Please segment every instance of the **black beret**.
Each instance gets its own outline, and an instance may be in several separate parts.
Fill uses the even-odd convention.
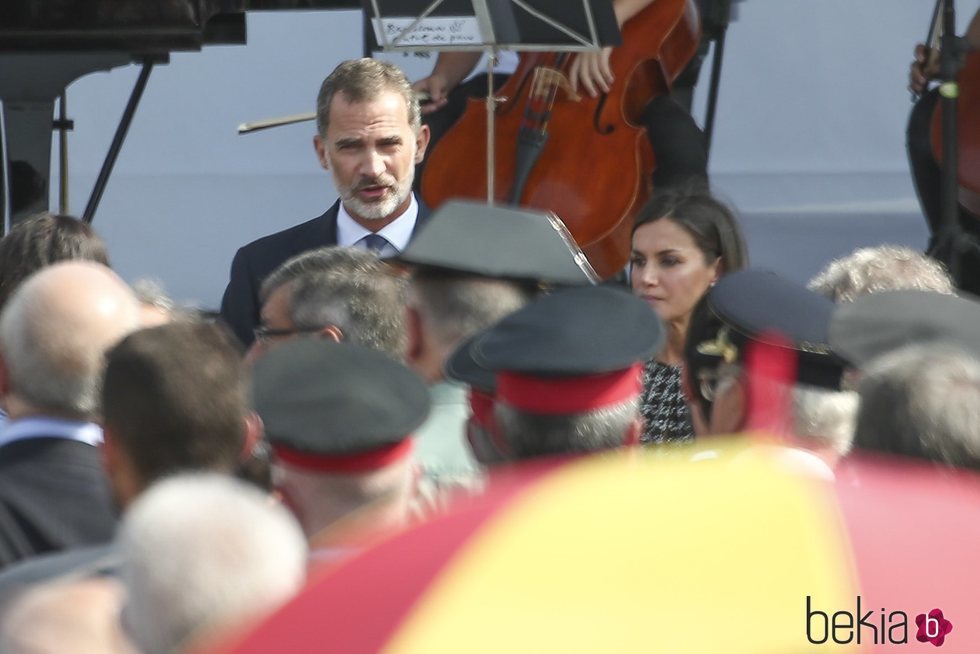
[[[855,366],[863,366],[876,357],[906,345],[939,342],[953,343],[980,355],[980,302],[971,297],[960,297],[919,290],[897,290],[860,296],[851,303],[839,305],[834,312],[829,331],[830,343],[837,352]]]
[[[828,329],[835,305],[831,300],[773,273],[759,270],[742,270],[723,276],[709,292],[707,298],[708,306],[723,324],[716,340],[698,344],[697,351],[701,354],[713,354],[730,362],[744,362],[748,341],[793,348],[797,357],[797,382],[834,389],[839,388],[844,362],[830,349]]]
[[[335,456],[356,455],[402,442],[425,421],[429,411],[430,400],[427,387],[412,371],[379,352],[355,345],[334,342],[327,339],[307,338],[285,342],[274,347],[256,362],[253,370],[251,391],[254,408],[263,420],[267,437],[273,447],[283,446],[292,451],[312,455]]]
[[[599,278],[563,224],[554,215],[533,210],[460,201],[450,201],[437,211],[395,260],[410,264],[437,268],[495,278],[541,282],[558,285],[584,285],[596,283]]]
[[[663,343],[665,334],[659,317],[647,303],[627,292],[610,286],[567,288],[539,298],[506,317],[475,339],[471,345],[471,356],[477,365],[493,371],[519,372],[542,377],[564,377],[588,375],[624,369],[655,356]]]

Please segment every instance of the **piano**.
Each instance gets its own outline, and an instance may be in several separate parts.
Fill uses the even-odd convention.
[[[55,102],[70,83],[87,74],[139,62],[143,67],[82,218],[91,221],[153,66],[167,63],[171,52],[198,51],[209,45],[245,45],[247,11],[361,9],[361,0],[43,0],[0,0],[0,99],[3,109],[0,127],[0,179],[0,216],[5,226],[48,208],[52,129],[71,129],[70,120],[54,117]]]

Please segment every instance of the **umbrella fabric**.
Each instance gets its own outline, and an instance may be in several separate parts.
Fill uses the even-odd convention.
[[[864,606],[862,613],[873,609],[873,622],[879,623],[882,615],[900,611],[908,616],[908,649],[931,650],[931,645],[917,642],[915,618],[939,608],[954,627],[942,644],[941,654],[980,652],[980,622],[976,619],[980,601],[980,476],[973,472],[959,471],[897,458],[860,456],[847,460],[838,468],[836,489],[852,547]],[[880,642],[872,651],[902,651],[894,643]],[[865,641],[872,632],[865,628]]]
[[[533,466],[498,479],[485,496],[386,541],[311,582],[294,601],[226,652],[264,652],[506,653],[515,652],[792,652],[814,647],[807,642],[807,598],[816,607],[849,607],[854,601],[853,568],[831,484],[817,478],[792,473],[770,456],[737,446],[700,452],[684,447],[667,454],[644,456],[614,455],[574,459],[563,465]],[[829,642],[820,651],[858,651]]]

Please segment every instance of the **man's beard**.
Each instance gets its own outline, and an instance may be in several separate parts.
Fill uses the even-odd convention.
[[[393,175],[383,174],[375,178],[363,178],[352,187],[337,186],[337,190],[346,209],[352,214],[365,220],[379,220],[387,218],[397,210],[408,198],[412,191],[412,185],[414,180],[415,168],[414,163],[404,178],[399,182]],[[384,196],[376,202],[365,202],[360,199],[357,194],[361,189],[374,186],[382,186],[387,187]]]

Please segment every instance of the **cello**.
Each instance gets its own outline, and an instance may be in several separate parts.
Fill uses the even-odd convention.
[[[958,203],[973,215],[980,217],[980,51],[974,50],[967,53],[956,79],[957,93],[957,110],[956,131]],[[934,156],[937,162],[944,162],[943,147],[943,117],[942,102],[938,102],[933,112],[931,124],[931,143]],[[945,27],[943,20],[947,8],[944,0],[937,0],[926,42],[927,46],[936,50],[943,35]]]
[[[495,109],[494,200],[554,212],[564,223],[600,277],[609,278],[623,269],[628,261],[633,217],[653,192],[650,176],[657,162],[642,125],[642,112],[651,98],[668,93],[673,82],[694,55],[699,41],[699,18],[693,0],[655,0],[622,26],[623,45],[612,50],[609,64],[615,78],[609,92],[590,99],[573,93],[567,72],[572,60],[568,53],[523,53],[517,69],[500,91]],[[465,113],[430,153],[421,182],[421,197],[434,209],[449,198],[486,198],[486,117],[484,101],[470,100]]]
[[[958,183],[958,201],[968,211],[975,216],[980,217],[980,52],[974,51],[967,55],[965,64],[958,76],[959,89],[957,119]],[[937,161],[943,161],[942,125],[942,107],[938,105],[932,116],[931,135],[933,151]]]

